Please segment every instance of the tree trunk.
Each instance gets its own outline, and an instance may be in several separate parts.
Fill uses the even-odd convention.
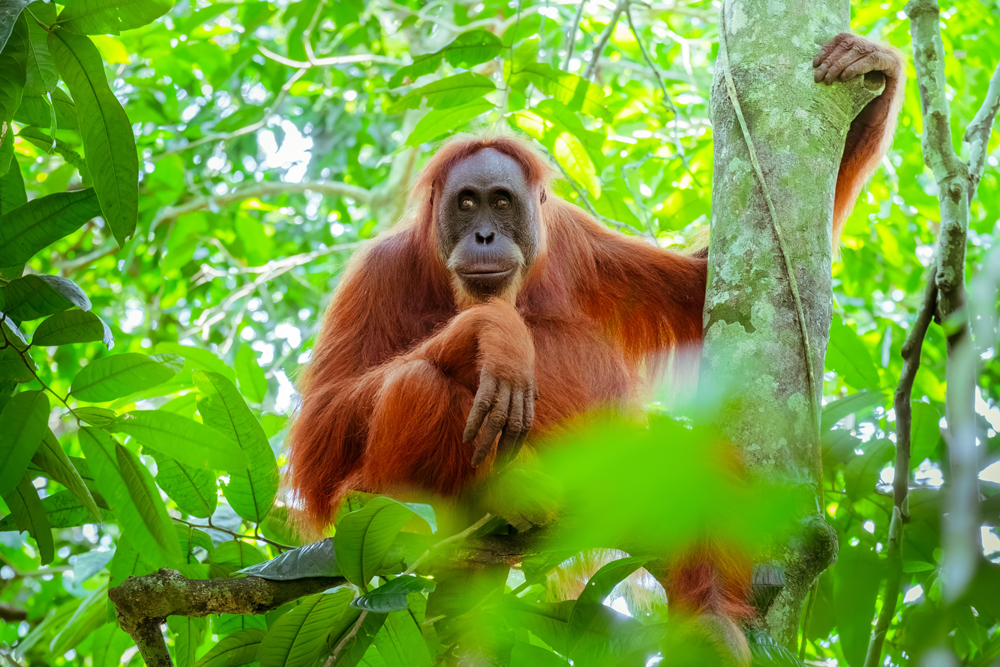
[[[802,511],[805,517],[803,534],[777,556],[786,569],[786,586],[767,614],[764,624],[773,637],[785,646],[794,646],[803,600],[820,573],[836,559],[836,535],[823,518],[821,455],[819,443],[822,375],[831,319],[831,229],[836,178],[850,121],[880,91],[867,89],[863,78],[832,86],[814,83],[812,61],[823,44],[850,27],[847,0],[725,0],[720,17],[720,48],[712,94],[715,158],[708,288],[705,309],[705,340],[699,386],[706,392],[722,392],[721,415],[727,434],[741,448],[752,473],[765,479],[809,487],[816,501]]]

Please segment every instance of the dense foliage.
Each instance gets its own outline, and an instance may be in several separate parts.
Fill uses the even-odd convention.
[[[712,436],[662,417],[639,432],[621,425],[581,436],[580,457],[557,462],[561,501],[580,518],[544,555],[519,566],[414,578],[424,551],[477,520],[446,524],[429,506],[358,497],[333,538],[303,555],[279,487],[286,421],[294,407],[294,384],[344,264],[359,244],[391,226],[404,209],[407,186],[437,140],[457,130],[508,126],[537,140],[565,173],[557,191],[624,232],[680,245],[709,223],[713,140],[708,100],[717,48],[716,2],[642,4],[535,2],[246,1],[242,2],[66,0],[65,4],[0,0],[0,512],[0,656],[26,665],[141,663],[131,639],[117,627],[106,592],[129,576],[171,566],[191,578],[219,578],[286,553],[284,566],[303,574],[320,574],[332,553],[349,584],[260,616],[170,617],[166,633],[177,665],[318,665],[345,640],[337,664],[428,665],[455,659],[457,637],[473,637],[512,665],[643,664],[659,652],[681,656],[659,606],[646,614],[614,588],[644,561],[628,559],[605,566],[578,601],[544,604],[545,573],[566,557],[565,547],[610,546],[609,524],[675,545],[706,526],[759,545],[788,518],[779,491],[755,495],[727,481],[702,451]],[[885,574],[884,548],[891,514],[892,392],[901,371],[900,348],[920,301],[935,243],[938,192],[921,154],[919,96],[911,82],[895,143],[846,226],[840,260],[834,267],[835,317],[825,364],[824,507],[840,538],[840,557],[811,594],[801,632],[802,657],[854,666],[863,664]],[[961,600],[943,600],[939,574],[943,484],[947,479],[944,328],[931,326],[914,391],[912,520],[905,530],[903,600],[889,633],[887,660],[896,665],[943,645],[967,665],[990,665],[1000,656],[1000,571],[986,566]],[[954,129],[959,136],[979,107],[1000,49],[1000,4],[983,1],[945,5],[943,24]],[[982,341],[978,410],[984,553],[1000,554],[1000,369],[993,341]],[[976,275],[1000,233],[1000,141],[994,132],[985,175],[972,204],[967,274]],[[900,3],[854,3],[853,30],[909,50],[908,24]],[[754,645],[758,661],[795,664],[796,657],[762,637]],[[633,453],[627,464],[607,458],[601,438]],[[661,528],[664,514],[691,516]],[[611,491],[595,500],[594,485]]]

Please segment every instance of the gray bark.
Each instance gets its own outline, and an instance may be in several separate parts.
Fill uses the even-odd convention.
[[[715,158],[708,286],[705,309],[705,339],[699,384],[703,392],[722,392],[720,418],[729,437],[741,448],[753,475],[815,489],[816,504],[802,510],[805,517],[801,537],[779,550],[788,583],[766,616],[765,627],[782,645],[794,646],[803,599],[821,572],[836,559],[837,536],[822,517],[819,433],[823,365],[832,314],[831,279],[831,225],[837,173],[850,121],[880,91],[867,88],[863,78],[830,87],[814,83],[812,61],[823,44],[850,27],[847,0],[726,0],[720,18],[720,48],[712,94]]]

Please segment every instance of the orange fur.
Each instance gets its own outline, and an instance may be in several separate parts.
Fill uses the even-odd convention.
[[[305,518],[316,530],[325,527],[348,489],[390,494],[411,488],[452,496],[459,495],[490,469],[491,459],[477,469],[470,464],[474,446],[461,440],[484,362],[501,378],[533,373],[539,394],[532,437],[537,445],[569,418],[599,406],[636,407],[643,374],[670,350],[700,344],[707,273],[707,254],[675,252],[611,231],[582,210],[551,195],[552,167],[528,142],[509,135],[465,136],[452,139],[437,152],[418,176],[403,224],[353,258],[327,312],[311,363],[300,382],[303,404],[291,431],[288,481]],[[456,294],[448,269],[437,248],[434,198],[454,165],[485,148],[493,148],[515,159],[540,201],[540,255],[522,277],[517,294],[475,305]],[[665,582],[670,601],[683,610],[738,619],[748,617],[749,560],[741,555],[706,547],[677,560]],[[842,193],[855,193],[881,155],[885,139],[860,131],[853,145],[869,153],[858,158],[849,144],[844,160],[837,197],[838,221],[846,217]]]

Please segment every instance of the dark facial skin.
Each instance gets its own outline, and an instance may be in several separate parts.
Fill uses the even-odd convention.
[[[535,260],[539,245],[538,205],[519,165],[510,157],[493,149],[484,149],[456,165],[450,172],[442,190],[437,210],[439,249],[449,269],[458,280],[466,293],[479,301],[503,294]]]

